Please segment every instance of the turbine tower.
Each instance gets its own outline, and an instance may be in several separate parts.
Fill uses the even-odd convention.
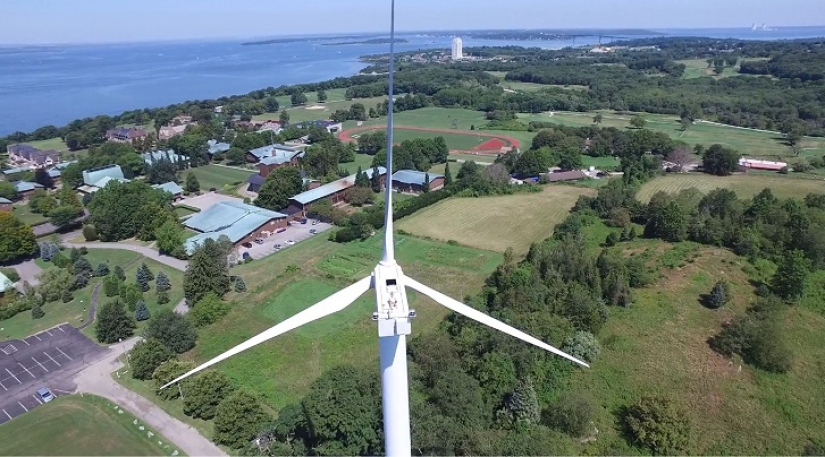
[[[415,310],[409,308],[406,291],[408,287],[428,297],[439,304],[461,315],[586,367],[586,363],[521,331],[499,321],[459,301],[449,297],[405,275],[395,260],[394,251],[391,177],[392,173],[394,84],[395,0],[391,0],[391,26],[387,139],[387,170],[385,222],[385,233],[382,257],[370,276],[364,278],[254,337],[221,354],[161,387],[166,388],[228,358],[296,328],[344,309],[350,305],[371,288],[375,290],[376,308],[372,315],[372,320],[377,322],[382,383],[383,420],[386,454],[390,456],[411,456],[408,379],[406,352],[406,338],[411,332],[411,321],[416,315]]]

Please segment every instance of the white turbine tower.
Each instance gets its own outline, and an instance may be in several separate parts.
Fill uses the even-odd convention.
[[[409,309],[405,287],[409,287],[425,295],[441,305],[468,318],[587,367],[586,363],[487,315],[461,302],[447,296],[405,275],[395,260],[394,253],[391,176],[392,176],[394,81],[394,0],[391,1],[391,30],[387,140],[387,169],[384,254],[371,275],[364,278],[258,335],[197,367],[162,387],[165,388],[226,359],[289,331],[344,309],[350,305],[371,288],[375,289],[376,309],[371,318],[378,323],[379,351],[381,368],[382,384],[383,417],[386,454],[390,456],[411,456],[408,380],[406,352],[406,336],[411,334],[411,321],[416,315],[415,310]]]

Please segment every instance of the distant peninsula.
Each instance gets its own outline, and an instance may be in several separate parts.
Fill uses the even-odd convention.
[[[390,44],[393,40],[389,38],[376,38],[372,39],[357,41],[352,41],[329,43],[324,43],[323,46],[330,46],[353,45],[376,44]],[[403,43],[409,43],[409,40],[397,38],[394,40],[396,44]]]

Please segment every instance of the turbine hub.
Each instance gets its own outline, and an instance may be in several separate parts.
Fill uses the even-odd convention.
[[[378,324],[379,337],[389,337],[411,334],[411,319],[416,315],[415,310],[409,309],[404,282],[405,278],[400,266],[394,264],[380,264],[376,266],[373,275],[373,285],[376,295],[376,309],[372,317]]]

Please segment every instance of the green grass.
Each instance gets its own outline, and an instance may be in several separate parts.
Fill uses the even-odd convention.
[[[53,149],[61,152],[63,151],[67,151],[68,147],[64,141],[60,137],[44,140],[40,140],[28,142],[27,143],[36,148],[43,150],[48,150]]]
[[[254,174],[253,170],[246,171],[219,165],[211,164],[209,165],[193,168],[187,171],[195,174],[200,184],[201,189],[205,191],[214,188],[221,190],[226,187],[233,190],[248,179],[250,175]]]
[[[325,119],[329,119],[331,114],[337,110],[348,110],[352,104],[359,103],[363,104],[367,110],[374,107],[385,100],[386,96],[349,100],[345,100],[345,95],[346,89],[332,89],[327,91],[328,101],[321,105],[324,109],[311,109],[317,105],[317,92],[306,93],[308,101],[304,106],[292,107],[289,96],[277,97],[282,109],[286,109],[289,114],[291,123]],[[278,120],[280,116],[280,112],[276,113],[267,113],[253,116],[253,120],[257,121],[266,120]]]
[[[91,395],[73,395],[60,397],[0,426],[0,455],[51,455],[140,456],[170,455],[177,450],[179,455],[185,455],[166,438],[143,424],[135,425],[135,416],[103,398]]]
[[[397,227],[416,235],[425,236],[444,241],[453,240],[464,245],[501,252],[511,247],[518,253],[525,253],[533,242],[540,241],[551,236],[553,227],[564,219],[580,195],[595,195],[594,191],[585,188],[562,185],[548,185],[540,192],[480,198],[453,198],[442,201],[398,222]]]
[[[528,83],[516,81],[502,81],[498,86],[518,92],[538,92],[545,89],[552,88],[560,88],[568,90],[576,90],[585,91],[590,89],[587,86],[575,85],[549,85],[533,83]]]
[[[674,174],[658,177],[644,184],[636,197],[643,202],[647,202],[656,192],[677,193],[683,189],[695,188],[704,194],[716,188],[727,188],[732,190],[742,197],[750,197],[769,187],[777,197],[784,198],[795,197],[800,198],[810,193],[825,193],[825,187],[821,181],[806,179],[799,179],[777,174],[768,175],[740,174],[725,177],[721,177],[697,173],[689,174]]]
[[[36,213],[32,212],[30,208],[27,204],[23,203],[24,204],[14,205],[13,208],[13,212],[16,218],[22,222],[28,225],[38,225],[43,223],[48,222],[48,218],[41,214]]]
[[[176,206],[174,210],[176,215],[180,218],[181,218],[195,214],[198,212],[185,207],[180,206]]]
[[[431,139],[439,137],[443,137],[449,149],[470,150],[485,142],[495,138],[495,135],[491,135],[485,131],[471,131],[467,130],[465,134],[409,130],[401,126],[394,129],[393,137],[396,143],[419,138]],[[384,126],[376,126],[376,130],[385,130]],[[371,132],[369,131],[356,133],[357,135]]]
[[[360,165],[362,170],[365,170],[371,167],[374,156],[366,154],[362,154],[356,153],[354,162],[344,163],[339,164],[340,168],[347,170],[347,172],[352,174],[356,173]]]
[[[582,162],[585,167],[593,166],[599,169],[607,167],[612,167],[614,168],[619,166],[619,160],[613,157],[594,157],[582,155]]]

